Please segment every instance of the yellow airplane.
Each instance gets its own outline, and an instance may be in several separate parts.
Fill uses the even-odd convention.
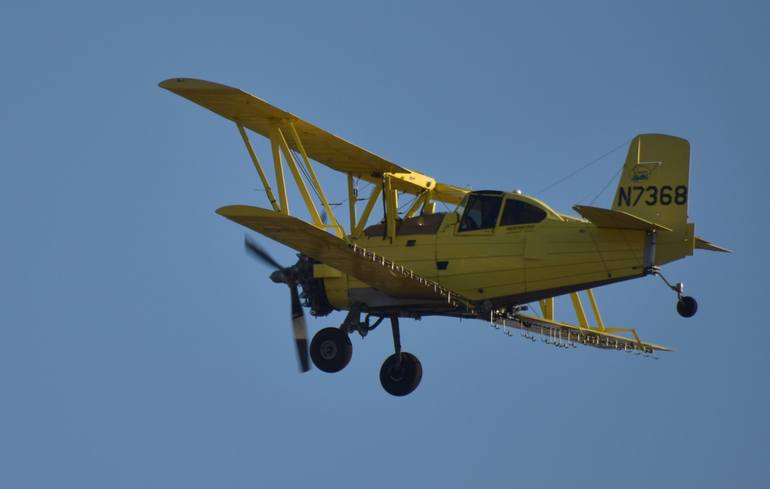
[[[254,242],[246,238],[246,250],[276,269],[270,279],[290,287],[293,331],[302,372],[310,369],[310,360],[323,372],[340,372],[352,357],[351,333],[367,334],[387,318],[391,325],[395,352],[383,362],[379,378],[386,392],[399,397],[411,393],[422,379],[422,366],[416,356],[401,349],[399,319],[435,315],[484,320],[510,335],[516,328],[528,340],[539,334],[545,342],[564,349],[580,345],[652,355],[669,348],[642,341],[635,329],[604,326],[592,288],[649,275],[659,275],[678,296],[677,311],[686,318],[696,314],[697,302],[683,293],[683,283],[671,284],[660,274],[660,265],[692,255],[694,250],[729,251],[694,235],[694,224],[687,222],[690,147],[687,140],[667,135],[647,134],[636,136],[631,142],[611,209],[575,205],[579,218],[558,213],[542,201],[522,193],[493,190],[473,191],[441,182],[387,160],[238,89],[202,80],[175,78],[160,82],[160,86],[235,122],[272,208],[233,205],[216,209],[218,214],[299,251],[299,262],[287,268],[279,264]],[[346,231],[335,215],[312,166],[311,160],[347,175],[349,227]],[[349,311],[341,326],[320,329],[309,344],[302,306],[309,307],[313,316],[325,316],[335,310]],[[245,130],[258,134],[270,140],[277,197]],[[311,218],[309,223],[290,215],[285,172],[288,168]],[[578,324],[555,320],[555,296],[570,295]],[[368,225],[371,213],[381,199],[384,214],[380,222]],[[582,290],[589,300],[594,320],[591,325],[579,295]],[[457,206],[453,212],[437,212],[437,202]],[[368,197],[359,198],[358,183],[372,187]],[[540,315],[530,311],[530,303],[538,303]],[[359,215],[358,200],[366,202]]]

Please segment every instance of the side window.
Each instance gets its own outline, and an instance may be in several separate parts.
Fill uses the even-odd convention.
[[[502,201],[502,196],[476,195],[470,195],[460,221],[459,231],[469,231],[473,230],[494,228],[497,220]]]
[[[500,224],[501,226],[512,225],[530,224],[537,223],[545,219],[547,214],[543,209],[523,201],[510,199],[506,201]]]

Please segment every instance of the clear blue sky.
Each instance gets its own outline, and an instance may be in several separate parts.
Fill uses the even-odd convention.
[[[126,2],[122,3],[4,2],[0,9],[1,78],[0,133],[0,488],[507,487],[765,487],[768,479],[770,331],[766,320],[768,133],[770,102],[769,10],[764,2],[466,2]],[[377,153],[451,183],[535,192],[642,131],[685,136],[692,144],[690,215],[700,235],[736,250],[731,256],[704,253],[667,267],[671,280],[683,280],[700,303],[699,315],[687,321],[675,315],[673,294],[651,277],[597,290],[606,323],[637,326],[645,338],[676,348],[657,361],[583,348],[567,351],[504,336],[481,322],[434,319],[403,322],[403,343],[422,360],[425,372],[421,387],[409,398],[390,398],[378,384],[378,369],[392,346],[387,330],[355,339],[352,364],[340,374],[298,374],[288,322],[288,292],[266,279],[269,271],[243,254],[243,230],[212,212],[228,203],[266,203],[233,124],[157,87],[157,82],[176,75],[204,78],[240,87]],[[557,210],[591,200],[622,163],[623,149],[541,196]],[[310,321],[311,331],[341,322],[342,313]],[[293,262],[290,249],[262,240],[282,262]],[[610,189],[595,204],[609,207]],[[331,198],[341,195],[340,177]]]

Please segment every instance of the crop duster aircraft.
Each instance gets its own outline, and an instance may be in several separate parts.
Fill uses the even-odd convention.
[[[687,140],[667,135],[647,134],[636,136],[631,142],[611,209],[575,205],[579,218],[561,214],[538,199],[516,192],[493,190],[473,191],[444,183],[373,154],[243,91],[209,81],[175,78],[160,83],[161,87],[200,105],[235,123],[272,206],[268,209],[242,205],[221,206],[216,213],[298,251],[299,261],[290,267],[279,264],[254,242],[246,238],[246,250],[275,269],[270,278],[290,288],[293,331],[302,372],[309,370],[311,361],[323,372],[337,372],[346,367],[352,356],[351,332],[364,336],[388,318],[392,329],[394,352],[380,368],[380,381],[387,392],[398,397],[411,393],[422,379],[422,366],[416,356],[401,349],[399,319],[433,315],[484,320],[510,334],[516,328],[528,339],[540,334],[546,342],[561,347],[587,346],[650,355],[669,348],[643,341],[635,329],[606,327],[603,322],[591,288],[656,274],[678,295],[677,311],[686,318],[696,314],[697,301],[683,294],[683,284],[670,284],[660,273],[660,265],[692,255],[694,250],[729,251],[696,236],[693,224],[687,222],[690,147]],[[349,226],[346,230],[333,211],[311,164],[311,159],[343,174],[347,178]],[[341,325],[318,330],[309,345],[303,307],[309,307],[313,316],[325,316],[336,310],[349,311]],[[275,175],[273,186],[251,144],[247,130],[269,139]],[[286,183],[288,169],[309,212],[311,223],[290,214]],[[577,317],[577,324],[556,320],[554,296],[569,295]],[[356,205],[358,180],[374,184],[360,215]],[[383,220],[368,226],[372,211],[382,202]],[[436,202],[457,206],[454,212],[437,212]],[[590,302],[593,318],[590,324],[579,293]],[[399,199],[414,199],[404,214],[399,212]],[[538,303],[541,314],[530,312],[529,303]]]

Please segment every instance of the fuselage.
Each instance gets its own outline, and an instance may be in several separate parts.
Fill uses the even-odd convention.
[[[384,224],[370,226],[360,237],[348,237],[352,242],[390,260],[404,265],[416,273],[474,301],[486,302],[495,307],[513,306],[574,291],[643,276],[649,263],[649,236],[645,231],[597,227],[589,221],[559,214],[538,200],[521,194],[489,191],[471,193],[455,212],[417,216],[400,221],[395,238],[386,238]],[[394,307],[419,311],[431,311],[430,303],[407,297],[386,296],[348,275],[322,269],[318,274],[323,279],[328,300],[336,309],[349,309],[351,302],[366,303],[371,309]],[[440,306],[434,313],[441,314]]]

